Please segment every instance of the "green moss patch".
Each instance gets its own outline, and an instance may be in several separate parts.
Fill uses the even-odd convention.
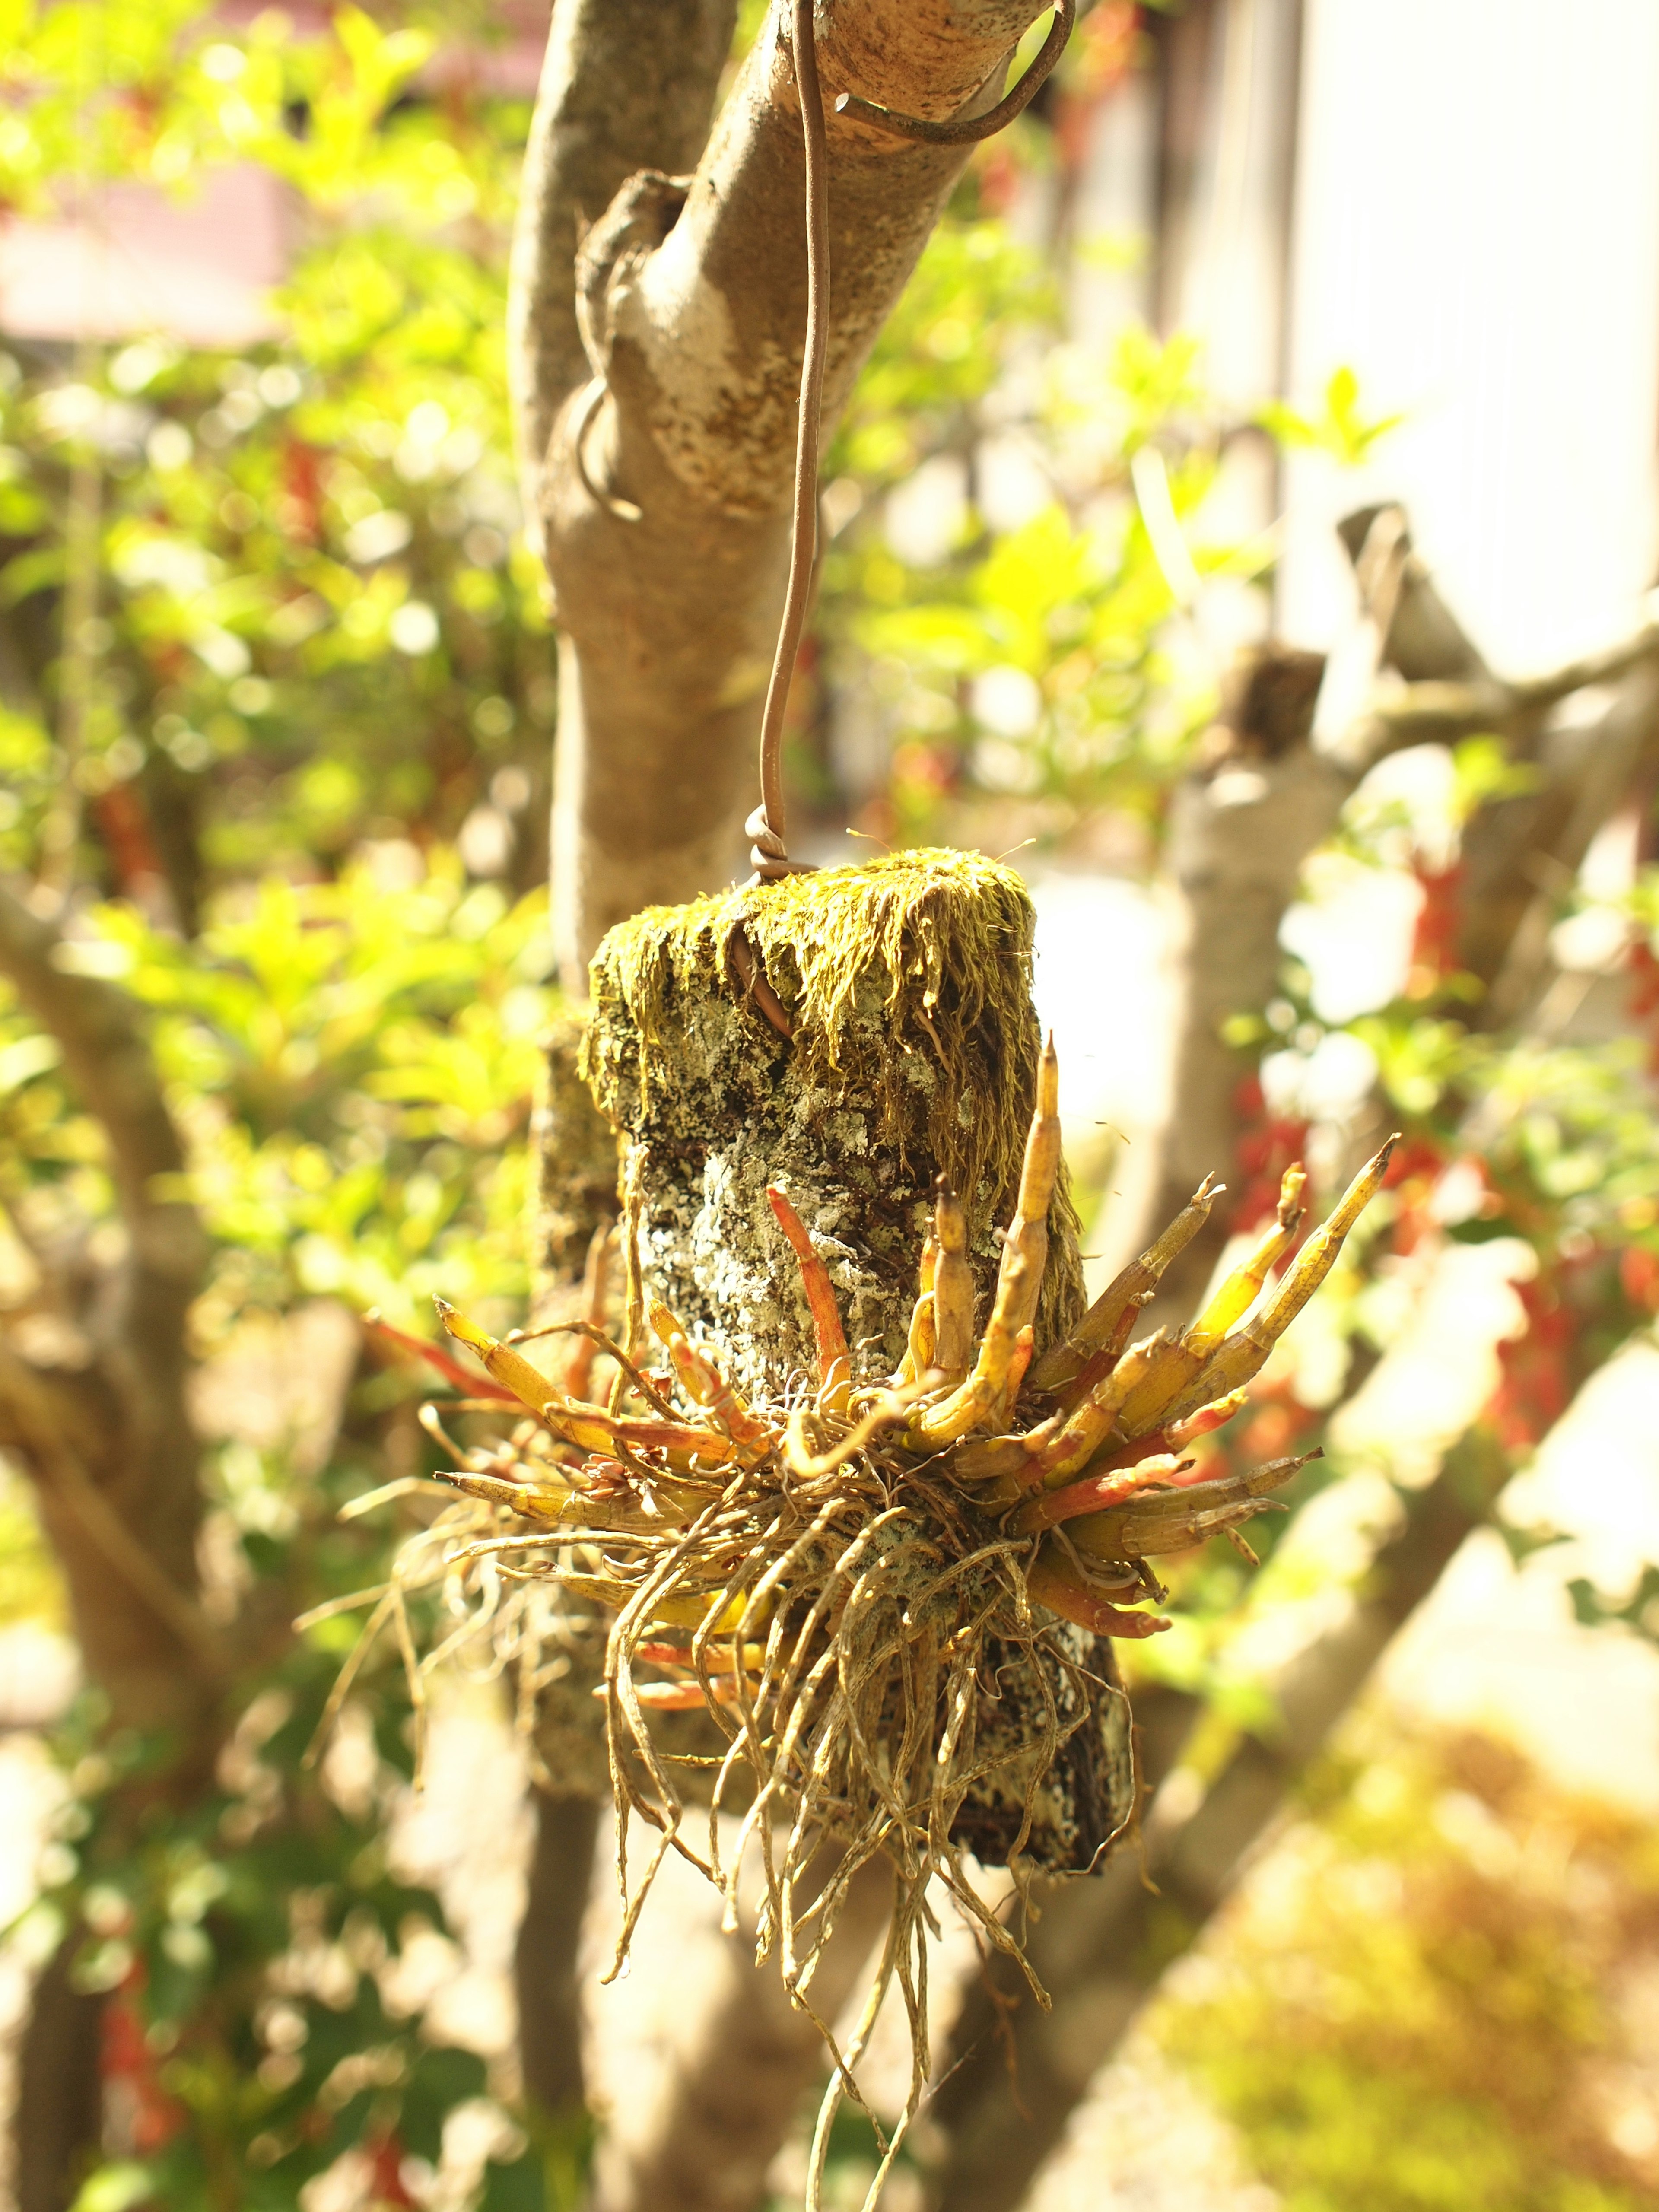
[[[1030,998],[1034,915],[1025,884],[1015,872],[977,854],[926,849],[722,893],[681,907],[649,908],[607,935],[590,970],[594,1010],[583,1067],[601,1106],[620,1127],[654,1109],[653,1093],[679,1080],[678,1061],[702,1005],[742,997],[732,942],[740,929],[795,1029],[792,1044],[769,1031],[761,1041],[767,1060],[793,1055],[802,1083],[826,1100],[840,1097],[874,1109],[873,1139],[914,1173],[945,1171],[971,1202],[982,1192],[1000,1211],[1014,1191],[1034,1095],[1040,1036]],[[1062,1192],[1054,1225],[1074,1237],[1075,1218]]]

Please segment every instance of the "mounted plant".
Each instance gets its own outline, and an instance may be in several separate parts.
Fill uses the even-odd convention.
[[[446,1655],[485,1647],[527,1698],[599,1650],[624,1915],[613,1973],[620,1970],[655,1871],[678,1849],[720,1889],[734,1929],[746,1857],[757,1846],[765,1879],[757,1956],[776,1954],[791,2001],[816,2021],[833,2054],[806,2192],[817,2207],[834,2117],[891,1984],[901,1986],[912,2035],[910,2093],[868,2197],[874,2203],[930,2075],[925,2000],[930,1884],[940,1880],[992,1947],[1019,1958],[1019,1939],[982,1901],[961,1863],[1087,1874],[1130,1826],[1136,1810],[1132,1740],[1109,1640],[1168,1626],[1135,1601],[1165,1595],[1149,1559],[1237,1530],[1307,1455],[1206,1483],[1182,1448],[1230,1418],[1282,1331],[1317,1286],[1388,1164],[1384,1146],[1253,1317],[1246,1319],[1303,1229],[1304,1170],[1286,1173],[1271,1228],[1187,1329],[1129,1342],[1137,1316],[1214,1202],[1213,1180],[1085,1314],[1060,1154],[1058,1060],[1038,1042],[1030,1000],[1031,908],[1018,878],[990,860],[926,850],[820,873],[791,863],[786,837],[781,734],[813,581],[830,280],[825,125],[811,0],[795,0],[787,39],[805,182],[806,300],[787,586],[762,720],[750,882],[737,891],[623,921],[598,947],[580,1070],[621,1139],[625,1341],[607,1334],[596,1241],[592,1304],[570,1330],[580,1347],[558,1382],[440,1301],[446,1328],[482,1360],[497,1397],[532,1417],[439,1478],[467,1493],[400,1552],[336,1698],[383,1627],[396,1632],[418,1715],[426,1672]],[[566,426],[580,495],[629,528],[644,510],[590,476],[586,449],[649,227],[679,222],[665,178],[630,179],[577,254],[578,324],[594,374]],[[853,1883],[878,1857],[894,1878],[886,1942],[848,2051],[813,2006],[813,1978]],[[1073,9],[1062,0],[1031,72],[988,115],[934,125],[844,92],[836,106],[880,133],[956,144],[986,136],[1018,111],[1064,45]],[[452,1621],[418,1661],[410,1598],[435,1583]],[[708,1773],[706,1855],[691,1842],[677,1763]],[[629,1885],[630,1816],[658,1832],[643,1878]],[[714,1723],[713,1749],[663,1731],[675,1711]],[[586,1395],[597,1351],[615,1376],[605,1403]],[[915,1303],[900,1289],[921,1249]],[[723,1849],[720,1814],[743,1815]]]
[[[495,1328],[515,1295],[515,1076],[487,1048],[488,985],[467,984],[365,1060],[314,1014],[394,1012],[372,985],[331,994],[310,969],[318,899],[228,996],[222,931],[194,936],[196,890],[239,925],[247,877],[278,858],[307,878],[364,836],[410,866],[415,844],[458,829],[470,872],[507,815],[532,817],[532,731],[554,714],[538,638],[540,585],[489,447],[486,238],[456,228],[512,118],[465,136],[486,113],[470,92],[412,84],[380,130],[375,107],[419,58],[398,30],[343,15],[325,67],[263,18],[246,37],[185,22],[185,105],[304,186],[315,214],[343,161],[386,220],[333,208],[289,293],[288,332],[246,362],[179,358],[147,341],[100,368],[30,356],[6,403],[4,630],[82,758],[70,783],[47,735],[52,714],[9,694],[0,747],[17,770],[0,964],[24,981],[5,1018],[9,1113],[31,1162],[21,1206],[82,1201],[92,1236],[17,1304],[8,1251],[9,1447],[27,1462],[58,1553],[76,1576],[83,1656],[124,1717],[140,1696],[184,1696],[159,1887],[130,1882],[131,1831],[97,1815],[24,2050],[21,2134],[60,2203],[98,2156],[100,2112],[88,2092],[104,2026],[179,2033],[245,2081],[272,2054],[291,2148],[222,2182],[281,2194],[343,2145],[397,2195],[412,2148],[457,2084],[422,2057],[419,2134],[378,2105],[331,2106],[325,2004],[295,2075],[259,2035],[263,1978],[291,1931],[270,1913],[281,1869],[258,1872],[247,1969],[228,1999],[201,1945],[227,1948],[228,1914],[184,1861],[202,1847],[234,1881],[210,1767],[245,1696],[218,1614],[269,1622],[372,1583],[419,1693],[445,1641],[515,1670],[535,1726],[537,1841],[518,1955],[526,2124],[562,2113],[586,2143],[574,1958],[609,1713],[623,1790],[714,1868],[701,1838],[714,1789],[775,1866],[762,1941],[787,1948],[793,1985],[840,2018],[890,1853],[1081,1865],[1129,1809],[1127,1716],[1101,1641],[1052,1601],[1081,1589],[1091,1603],[1148,1622],[1131,1577],[1195,1510],[1185,1476],[1236,1475],[1312,1439],[1281,1373],[1233,1446],[1179,1443],[1165,1484],[1150,1434],[1115,1441],[1052,1489],[1014,1487],[1081,1381],[1038,1389],[1082,1304],[1058,1185],[1032,1328],[1030,1366],[991,1328],[1040,1075],[1028,999],[1029,915],[1013,878],[959,856],[760,884],[714,904],[628,925],[656,900],[685,899],[731,875],[793,497],[802,498],[793,337],[808,299],[793,215],[801,133],[786,27],[768,19],[705,147],[732,0],[561,0],[527,167],[513,341],[527,502],[557,593],[562,634],[556,867],[564,973],[609,938],[587,1065],[628,1141],[630,1216],[618,1245],[589,1242],[615,1179],[611,1133],[588,1109],[590,1149],[574,1117],[588,1103],[562,1060],[542,1120],[539,1240],[557,1271],[592,1257],[583,1317],[630,1360],[639,1384],[593,1336],[528,1387],[539,1417],[453,1363],[483,1409],[441,1463],[507,1486],[505,1500],[421,1486],[411,1517],[448,1512],[405,1553],[392,1588],[374,1522],[325,1537],[319,1517],[385,1477],[431,1466],[389,1407],[399,1378],[362,1378],[375,1432],[315,1492],[298,1492],[308,1543],[292,1575],[269,1539],[283,1468],[198,1449],[140,1415],[211,1349],[235,1301],[286,1303],[299,1286],[406,1303],[434,1285]],[[1230,1231],[1261,1219],[1304,1133],[1252,1118],[1227,1018],[1267,1004],[1301,860],[1366,764],[1401,744],[1499,732],[1508,794],[1484,794],[1464,891],[1443,872],[1420,937],[1449,1001],[1390,1009],[1376,1037],[1382,1085],[1412,1135],[1369,1246],[1436,1237],[1445,1161],[1465,1162],[1472,1067],[1504,1110],[1490,1188],[1454,1236],[1521,1224],[1545,1272],[1527,1293],[1538,1341],[1505,1364],[1504,1435],[1534,1435],[1591,1360],[1653,1305],[1642,1091],[1587,1094],[1610,1065],[1462,1037],[1450,984],[1497,978],[1514,927],[1534,948],[1487,1005],[1520,1005],[1549,939],[1539,884],[1570,879],[1585,838],[1651,757],[1650,635],[1541,682],[1497,682],[1435,598],[1401,516],[1371,510],[1346,530],[1381,653],[1408,683],[1375,707],[1339,767],[1314,751],[1316,656],[1269,653],[1192,762],[1171,857],[1192,909],[1194,957],[1163,1219],[1208,1167],[1237,1187],[1168,1264],[1159,1314],[1194,1305]],[[1099,1881],[1052,1883],[973,1978],[938,2071],[941,2201],[1007,2208],[1098,2061],[1515,1457],[1508,1440],[1404,1496],[1355,1607],[1298,1652],[1273,1737],[1180,1751],[1206,1688],[1169,1635],[1137,1647],[1148,1791],[1182,1758],[1180,1787]],[[900,563],[877,548],[867,453],[842,459],[867,494],[831,565],[821,627],[906,665],[904,754],[936,796],[958,740],[971,755],[978,678],[1000,668],[1029,677],[1044,715],[1006,787],[1163,820],[1188,721],[1170,714],[1155,635],[1170,604],[1124,465],[1154,436],[1184,532],[1201,475],[1165,419],[1181,340],[1148,356],[1145,419],[1121,439],[1101,484],[1069,480],[1073,529],[1040,518],[890,588]],[[865,354],[946,198],[1035,0],[827,0],[818,8],[836,271],[824,365],[824,420],[841,411]],[[599,2198],[609,2212],[697,2212],[757,2197],[823,2045],[744,1946],[711,1947],[656,2112],[631,2098],[599,2142]],[[123,33],[94,98],[123,135],[122,173],[161,175],[185,143],[155,43]],[[128,11],[49,9],[19,40],[21,146],[40,179],[74,156],[52,137],[53,69],[82,82],[66,27]],[[964,1371],[940,1363],[951,1266],[933,1258],[931,1355],[915,1261],[933,1230],[941,1170],[958,1198],[983,1335]],[[87,1871],[134,1903],[149,1994],[76,1982],[89,1953]],[[115,886],[131,912],[166,875],[185,938],[162,932],[119,971],[123,929],[87,915],[82,890]],[[844,1407],[774,1184],[827,1277],[849,1353]],[[206,2101],[147,2182],[171,2206],[225,2139]],[[963,374],[995,379],[997,296],[977,278],[957,317]],[[1552,702],[1618,683],[1610,718],[1571,757],[1545,742]],[[1184,1631],[1232,1601],[1237,1569],[1217,1553],[1174,1574]],[[965,1437],[908,1439],[980,1366],[1001,1400]],[[112,1019],[141,1073],[147,1048],[167,1095],[102,1080],[81,1022]],[[648,1323],[653,1297],[732,1392],[704,1405]],[[966,456],[987,433],[905,399],[912,466],[927,444]],[[353,955],[408,933],[404,910],[365,881]],[[504,2168],[484,2202],[567,2201],[569,2175]],[[837,94],[951,125],[944,144],[898,140]],[[346,87],[378,84],[349,132],[291,127]],[[357,1630],[349,1607],[307,1632],[307,1690]],[[235,1588],[194,1534],[239,1527]],[[1029,1965],[1067,2016],[1014,2009]],[[310,1695],[270,1743],[283,1761],[308,1731]],[[200,840],[162,834],[180,793],[199,811]],[[915,1921],[890,1977],[921,1997]],[[59,1082],[96,1116],[48,1128]],[[361,1855],[331,1818],[321,1875]],[[100,647],[86,614],[101,510]],[[240,1079],[203,1033],[235,1039],[258,1081]],[[349,2068],[383,2035],[367,2013],[349,2028]],[[401,1756],[404,1698],[382,1704],[382,1739]],[[1650,1629],[1647,1586],[1604,1595]],[[217,1255],[191,1257],[187,1188]],[[817,1549],[780,1556],[837,1498]],[[916,387],[934,392],[939,349],[919,343]],[[155,1961],[198,1977],[174,2006]],[[1082,1483],[1089,1511],[1036,1528]],[[459,877],[435,963],[450,976]],[[1015,1452],[1008,1471],[973,1474],[974,1454]]]
[[[984,1904],[961,1862],[1086,1875],[1131,1824],[1135,1802],[1126,1709],[1107,1640],[1168,1626],[1138,1601],[1165,1596],[1151,1561],[1223,1532],[1250,1558],[1238,1531],[1311,1454],[1205,1481],[1186,1448],[1231,1418],[1278,1339],[1322,1281],[1389,1164],[1385,1145],[1265,1296],[1303,1231],[1303,1170],[1288,1172],[1271,1225],[1188,1329],[1130,1340],[1137,1317],[1218,1195],[1208,1180],[1164,1234],[1075,1320],[1073,1253],[1049,1236],[1061,1170],[1056,1057],[1050,1044],[1036,1066],[1036,1100],[981,1328],[969,1215],[949,1172],[939,1173],[902,1355],[890,1374],[879,1334],[849,1344],[826,1248],[866,1314],[879,1311],[848,1193],[835,1193],[842,1234],[812,1236],[781,1182],[765,1185],[766,1217],[722,1255],[764,1273],[735,1309],[688,1327],[651,1286],[687,1256],[686,1231],[636,1124],[625,1150],[626,1346],[592,1318],[556,1327],[578,1345],[559,1382],[441,1302],[444,1324],[488,1371],[462,1405],[527,1414],[442,1478],[466,1494],[404,1547],[375,1608],[339,1696],[383,1626],[398,1634],[418,1711],[425,1674],[447,1655],[481,1652],[533,1693],[586,1653],[600,1662],[625,1913],[613,1973],[620,1969],[656,1869],[677,1849],[721,1889],[734,1928],[745,1860],[757,1850],[766,1886],[759,1940],[803,2009],[849,1886],[867,1862],[884,1857],[896,1883],[888,1936],[853,2045],[836,2062],[818,2122],[811,2203],[849,2072],[895,1980],[911,2021],[912,2085],[882,2176],[929,2079],[925,1999],[929,1885],[939,1880],[991,1945],[1019,1958],[1018,1940]],[[917,855],[645,916],[601,950],[598,976],[647,943],[663,965],[720,950],[746,917],[871,898],[906,877],[920,912],[963,875],[1001,873],[955,856]],[[721,1009],[681,982],[699,1027],[726,1033],[720,1063],[741,1085],[744,1042],[769,1060],[776,1030],[739,1004]],[[601,1001],[594,1028],[599,1060],[629,1034],[634,1109],[647,1089],[630,1009]],[[416,1661],[412,1600],[438,1584],[451,1617],[424,1661]],[[839,1036],[817,1007],[792,1025],[802,1063]],[[688,1765],[708,1781],[705,1846],[675,1775]],[[658,1833],[644,1876],[629,1886],[629,1814]],[[690,1711],[714,1723],[710,1749],[664,1717]],[[598,1353],[615,1375],[607,1399],[582,1395]],[[742,1813],[735,1838],[722,1845],[720,1813]],[[706,1206],[690,1229],[692,1249],[713,1225]],[[1033,1358],[1046,1290],[1053,1318]],[[797,1146],[791,1188],[806,1203]],[[765,1137],[747,1122],[738,1154]],[[803,1316],[811,1350],[793,1358]]]

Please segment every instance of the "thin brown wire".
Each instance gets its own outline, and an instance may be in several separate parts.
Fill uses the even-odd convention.
[[[791,52],[802,118],[805,172],[808,313],[799,397],[791,557],[784,612],[766,698],[760,744],[761,805],[745,823],[757,880],[775,880],[793,872],[786,847],[786,815],[781,755],[783,720],[794,665],[810,603],[817,547],[818,444],[827,339],[830,280],[826,131],[815,46],[813,0],[793,0]]]
[[[817,471],[830,300],[827,135],[815,44],[814,0],[793,0],[791,54],[801,114],[805,151],[808,309],[799,396],[790,563],[784,611],[766,696],[758,751],[762,801],[745,821],[755,883],[781,879],[802,866],[787,857],[781,754],[782,729],[794,666],[811,597],[817,538]],[[1021,112],[1057,63],[1075,21],[1076,0],[1056,0],[1050,30],[1025,76],[997,106],[982,116],[936,124],[912,118],[849,94],[837,98],[836,112],[896,135],[941,144],[967,143],[989,137]]]

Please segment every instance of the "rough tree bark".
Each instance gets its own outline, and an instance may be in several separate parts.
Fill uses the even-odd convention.
[[[554,13],[522,177],[508,301],[508,374],[527,520],[533,532],[540,529],[542,471],[557,409],[589,374],[576,317],[576,254],[583,235],[635,171],[689,171],[702,152],[737,15],[737,0],[561,0]]]
[[[782,587],[806,301],[801,137],[792,70],[775,9],[750,51],[694,177],[678,177],[706,132],[725,9],[686,0],[560,0],[538,105],[514,267],[513,374],[530,497],[542,527],[562,639],[552,869],[556,933],[566,986],[580,995],[588,958],[606,929],[650,903],[679,902],[726,881],[732,873]],[[828,114],[831,299],[823,420],[832,423],[963,165],[965,149],[918,146],[833,113],[842,90],[928,118],[993,103],[1012,45],[1040,10],[1036,0],[824,0],[818,15],[818,65]],[[579,215],[592,223],[572,267]]]
[[[1224,1003],[1207,980],[1196,976],[1185,1012],[1174,1123],[1167,1139],[1164,1203],[1193,1187],[1186,1178],[1201,1143],[1216,1146],[1206,1164],[1232,1158],[1240,1129],[1235,1099],[1239,1064],[1213,1034],[1217,1019],[1261,1005],[1277,967],[1279,927],[1308,854],[1334,827],[1342,801],[1372,763],[1411,744],[1494,732],[1540,776],[1539,793],[1490,809],[1465,839],[1469,884],[1458,959],[1490,988],[1475,1018],[1501,1020],[1491,1003],[1537,917],[1538,884],[1557,887],[1631,787],[1659,760],[1659,706],[1653,690],[1659,635],[1650,629],[1619,647],[1524,684],[1494,678],[1412,551],[1399,510],[1370,510],[1350,519],[1341,532],[1380,620],[1380,653],[1407,685],[1366,712],[1328,761],[1313,753],[1309,709],[1274,746],[1266,732],[1242,744],[1231,721],[1180,798],[1175,850],[1197,958],[1225,944],[1228,973],[1258,985],[1259,995]],[[1032,1954],[1057,2001],[1051,2020],[1027,2008],[993,2036],[984,1993],[969,1993],[952,2039],[953,2072],[935,2110],[951,2136],[935,2197],[936,2212],[1014,2212],[1075,2106],[1157,1984],[1145,1960],[1146,1898],[1121,1859],[1098,1884],[1067,1884],[1048,1898]],[[1429,1489],[1410,1502],[1404,1528],[1380,1549],[1365,1602],[1300,1656],[1278,1689],[1289,1731],[1274,1750],[1246,1743],[1188,1817],[1148,1824],[1153,1875],[1182,1911],[1185,1941],[1195,1939],[1299,1773],[1352,1702],[1388,1641],[1490,1504],[1492,1492],[1466,1443]],[[1150,1787],[1174,1764],[1196,1708],[1176,1692],[1162,1692],[1137,1704]],[[1297,658],[1271,653],[1243,670],[1230,702],[1240,719],[1270,720],[1273,693],[1262,694],[1262,670],[1285,672],[1279,702],[1296,696]],[[1613,685],[1604,710],[1585,726],[1553,740],[1548,711],[1576,690]],[[1188,1306],[1225,1240],[1224,1220],[1169,1303]],[[1488,884],[1527,884],[1495,925],[1480,896]],[[1543,973],[1541,935],[1510,1012],[1531,1004]],[[1381,519],[1396,563],[1394,578],[1364,556]],[[1259,779],[1232,796],[1212,787],[1237,766]],[[1003,2033],[1013,2034],[1018,2089],[1010,2088]]]

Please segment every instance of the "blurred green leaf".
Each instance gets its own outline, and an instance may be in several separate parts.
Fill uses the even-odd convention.
[[[1285,402],[1271,402],[1259,410],[1257,420],[1281,443],[1292,447],[1324,452],[1345,468],[1357,468],[1370,458],[1372,447],[1407,418],[1401,412],[1367,420],[1361,410],[1358,380],[1352,368],[1342,365],[1334,371],[1324,390],[1322,412],[1316,417],[1301,414]]]

